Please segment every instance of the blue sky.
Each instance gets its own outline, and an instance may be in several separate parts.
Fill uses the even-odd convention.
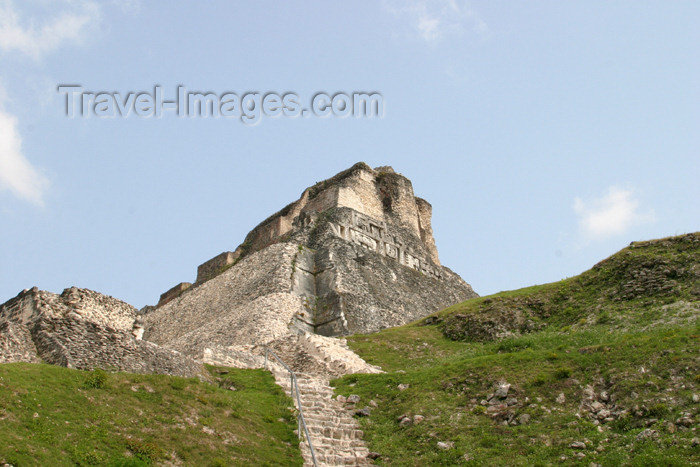
[[[362,160],[374,166],[390,165],[413,181],[415,193],[433,204],[433,225],[441,260],[483,295],[574,276],[631,242],[700,230],[700,3],[687,1],[399,1],[309,2],[0,0],[0,303],[33,286],[56,292],[73,285],[107,293],[139,307],[157,302],[159,294],[181,281],[194,281],[197,265],[221,252],[234,249],[254,225],[298,197],[305,188]],[[192,91],[296,93],[305,106],[316,93],[379,92],[384,98],[383,118],[297,117],[263,118],[254,126],[233,118],[124,117],[66,117],[58,84],[80,84],[86,92],[150,92],[156,84],[172,96],[179,84]]]

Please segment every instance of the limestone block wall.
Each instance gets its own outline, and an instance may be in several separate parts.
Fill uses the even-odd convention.
[[[315,190],[314,187],[308,188],[303,192],[299,200],[295,201],[262,222],[247,235],[243,243],[236,250],[236,254],[247,254],[264,248],[283,239],[294,230],[294,220],[306,212],[321,212],[338,205],[340,187],[332,183],[320,190]]]
[[[377,174],[368,167],[364,167],[360,166],[356,172],[342,180],[337,187],[338,193],[338,201],[334,207],[344,207],[351,208],[359,212],[375,218],[383,219],[384,215],[384,208],[375,183]]]
[[[333,235],[362,247],[370,251],[392,259],[400,264],[417,270],[425,274],[439,278],[442,273],[439,263],[435,264],[431,257],[430,250],[410,232],[399,227],[346,208],[337,208],[327,220],[327,225]]]
[[[198,266],[197,273],[196,282],[200,283],[210,279],[218,275],[225,267],[234,263],[240,253],[227,251],[220,254]]]
[[[27,327],[19,323],[0,318],[0,363],[22,362],[37,363],[42,362],[39,356],[30,332]]]
[[[347,208],[337,208],[330,211],[313,227],[314,233],[309,240],[309,246],[313,249],[315,306],[313,316],[314,332],[325,335],[373,332],[387,327],[400,325],[456,303],[477,296],[468,284],[450,270],[432,261],[428,249],[409,229],[386,223]]]
[[[183,292],[188,289],[193,285],[188,282],[181,282],[167,291],[161,295],[157,306],[161,306],[166,303],[170,301],[178,296]]]
[[[440,267],[439,274],[427,275],[415,268],[399,264],[392,258],[370,251],[365,251],[336,239],[327,247],[335,252],[334,257],[350,257],[347,261],[335,261],[333,274],[334,282],[332,286],[334,293],[343,299],[336,301],[340,306],[347,328],[342,334],[374,332],[389,327],[401,325],[420,318],[451,305],[476,296],[472,289],[448,268]],[[317,333],[327,335],[337,335],[337,328],[318,328]]]
[[[440,264],[436,245],[433,234],[432,223],[432,206],[428,202],[421,198],[416,197],[415,199],[418,213],[418,224],[420,237],[430,257],[435,264]]]
[[[257,344],[266,342],[288,332],[294,315],[303,312],[303,297],[292,292],[292,278],[293,262],[299,246],[289,243],[278,243],[245,257],[234,266],[212,279],[203,283],[166,304],[144,315],[144,339],[165,346],[178,349],[200,358],[203,348],[214,345]]]

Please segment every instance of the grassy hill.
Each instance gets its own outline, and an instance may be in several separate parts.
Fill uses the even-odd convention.
[[[16,466],[126,466],[171,465],[222,466],[231,465],[301,465],[302,461],[295,433],[296,419],[291,409],[292,403],[275,383],[270,373],[259,370],[241,370],[209,367],[213,385],[199,380],[158,375],[77,371],[56,366],[19,363],[0,365],[0,465],[6,462]]]
[[[380,365],[388,373],[377,375],[351,375],[334,382],[340,394],[361,396],[359,406],[369,405],[372,414],[361,421],[370,449],[382,455],[376,462],[383,465],[665,465],[700,465],[699,414],[700,400],[700,233],[645,242],[636,242],[577,277],[550,284],[469,300],[434,314],[418,322],[370,335],[357,335],[348,339],[350,346],[370,363]]]

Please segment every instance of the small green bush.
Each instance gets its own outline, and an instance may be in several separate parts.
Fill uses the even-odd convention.
[[[572,371],[571,369],[564,367],[559,367],[561,368],[557,368],[554,372],[554,377],[559,380],[563,380],[568,378],[571,377]]]
[[[83,383],[83,387],[87,389],[99,389],[105,387],[108,379],[108,376],[106,372],[100,369],[95,369],[89,372]]]
[[[632,418],[628,415],[618,418],[610,424],[612,430],[618,433],[625,433],[633,428]]]
[[[547,380],[548,379],[546,375],[542,374],[538,374],[530,383],[534,386],[542,386],[546,384]]]
[[[136,458],[149,463],[153,462],[163,457],[163,452],[157,445],[132,438],[127,440],[127,448],[133,453]]]
[[[603,311],[598,315],[597,320],[597,324],[607,324],[611,322],[612,320],[608,312],[607,311]]]
[[[654,417],[658,417],[658,418],[662,417],[668,413],[668,409],[666,405],[662,403],[657,403],[649,408],[648,413],[648,415]]]
[[[81,466],[95,466],[104,465],[105,460],[102,454],[91,449],[87,446],[79,445],[72,450],[71,455],[72,460],[76,465]]]

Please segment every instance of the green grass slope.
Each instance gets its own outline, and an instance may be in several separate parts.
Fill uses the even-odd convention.
[[[347,339],[351,347],[370,363],[382,366],[387,374],[347,376],[334,382],[340,395],[359,394],[361,406],[370,405],[371,415],[360,420],[370,449],[382,455],[376,462],[381,465],[635,465],[700,465],[700,432],[700,233],[646,242],[636,242],[581,275],[555,283],[473,299],[441,311],[421,321],[370,335],[357,335]]]
[[[154,375],[78,371],[55,366],[18,363],[0,365],[0,465],[7,463],[17,466],[127,466],[172,465],[221,466],[236,465],[302,465],[295,432],[296,424],[291,402],[277,385],[270,374],[261,370],[243,370],[208,367],[214,385],[196,379]]]

